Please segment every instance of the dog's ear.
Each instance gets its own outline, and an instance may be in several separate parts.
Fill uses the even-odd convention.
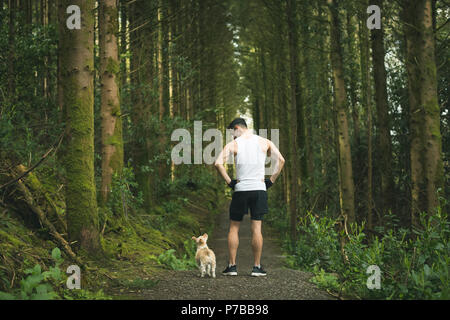
[[[193,235],[191,239],[193,240],[197,240],[198,239],[194,236]]]
[[[204,237],[207,239],[208,238],[208,234],[206,233],[204,233],[203,236]]]

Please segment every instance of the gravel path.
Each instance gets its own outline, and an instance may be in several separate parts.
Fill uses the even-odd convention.
[[[223,212],[218,218],[218,222],[212,235],[208,238],[208,246],[215,252],[217,264],[215,279],[207,277],[201,279],[199,271],[169,271],[160,275],[160,280],[155,287],[141,291],[140,299],[182,300],[186,299],[199,300],[232,300],[236,299],[247,300],[269,300],[330,299],[335,299],[308,281],[313,274],[297,270],[288,269],[283,266],[283,258],[280,247],[277,241],[277,234],[263,225],[263,235],[264,239],[263,252],[261,261],[267,273],[267,277],[250,277],[253,261],[251,245],[251,235],[249,214],[245,216],[240,229],[240,242],[237,257],[238,276],[223,276],[222,272],[228,262],[227,235],[229,224],[228,212]]]

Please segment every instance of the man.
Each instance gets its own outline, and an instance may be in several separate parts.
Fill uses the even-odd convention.
[[[261,230],[261,226],[264,214],[268,212],[267,195],[266,189],[271,187],[279,175],[285,162],[283,157],[275,145],[269,140],[254,134],[247,128],[247,124],[243,118],[237,118],[230,123],[228,128],[233,130],[234,140],[226,145],[219,155],[215,163],[215,166],[230,188],[234,190],[229,212],[230,216],[230,226],[228,236],[229,260],[228,266],[223,272],[224,275],[237,275],[236,256],[239,243],[238,231],[244,214],[248,214],[248,209],[250,209],[251,219],[252,241],[252,249],[254,257],[254,264],[251,276],[266,276],[266,272],[261,265],[260,261],[262,252],[263,240]],[[231,153],[235,155],[236,175],[236,180],[232,180],[226,172],[224,165],[228,160]],[[265,167],[265,160],[267,155],[277,159],[274,172],[269,179],[264,179]]]

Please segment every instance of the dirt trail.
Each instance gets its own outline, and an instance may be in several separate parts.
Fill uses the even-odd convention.
[[[283,257],[274,231],[269,229],[263,224],[263,232],[264,242],[261,262],[267,272],[267,277],[250,277],[253,261],[251,245],[251,235],[249,214],[245,216],[240,229],[240,241],[237,258],[238,276],[223,276],[222,272],[228,262],[227,235],[229,224],[228,212],[224,211],[217,217],[218,221],[213,234],[208,238],[208,246],[215,252],[217,264],[215,279],[207,277],[201,278],[198,270],[188,271],[171,271],[161,274],[160,280],[157,285],[150,289],[142,290],[138,299],[146,299],[181,300],[185,299],[204,300],[232,300],[236,299],[249,300],[258,300],[271,299],[275,300],[320,299],[335,299],[308,281],[313,274],[283,267]]]

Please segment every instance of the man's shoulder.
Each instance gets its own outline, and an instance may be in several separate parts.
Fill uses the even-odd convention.
[[[236,144],[236,140],[231,140],[233,141],[228,142],[225,146],[224,148],[233,150],[235,148]]]
[[[270,140],[266,138],[255,134],[255,135],[259,140],[260,141],[265,143],[269,145],[271,141]]]

